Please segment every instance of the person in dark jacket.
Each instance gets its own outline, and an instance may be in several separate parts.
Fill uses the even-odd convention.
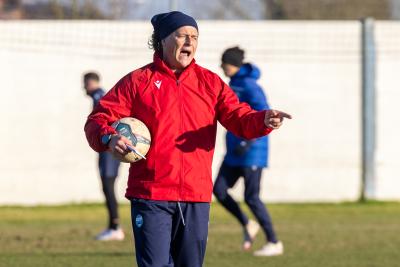
[[[102,187],[105,198],[108,215],[108,226],[106,229],[96,236],[96,240],[102,241],[119,240],[124,240],[124,233],[120,226],[117,200],[115,196],[115,183],[118,173],[120,162],[116,159],[108,152],[100,152],[98,164]],[[83,75],[83,83],[86,94],[92,98],[93,102],[93,108],[95,108],[105,93],[103,89],[100,86],[100,75],[94,72],[88,72]]]
[[[226,154],[218,175],[214,184],[214,194],[218,200],[240,223],[243,227],[244,233],[243,250],[249,250],[256,235],[260,227],[260,223],[265,234],[267,242],[261,249],[254,252],[255,256],[273,256],[283,254],[283,245],[277,238],[273,227],[271,219],[265,206],[259,197],[261,177],[263,168],[268,167],[268,136],[253,139],[249,140],[239,137],[233,133],[228,131],[226,135]],[[248,63],[243,63],[244,57],[244,51],[238,47],[232,47],[223,52],[221,66],[226,76],[230,78],[229,84],[238,97],[240,101],[247,103],[255,110],[265,110],[270,108],[268,104],[267,99],[262,89],[257,82],[260,77],[260,71],[255,65]],[[248,218],[229,194],[228,189],[233,187],[240,177],[244,178],[245,189],[244,196],[246,204],[249,206],[259,223]]]
[[[212,195],[212,183],[211,168],[216,138],[217,120],[225,127],[240,136],[252,139],[266,135],[282,125],[284,118],[292,118],[289,114],[275,110],[255,111],[246,104],[240,103],[232,90],[214,73],[198,65],[194,58],[197,48],[199,37],[197,22],[190,16],[178,11],[154,15],[151,21],[154,30],[150,43],[155,52],[152,62],[125,75],[100,101],[94,110],[89,116],[85,126],[85,133],[90,146],[98,152],[109,150],[119,158],[131,152],[128,146],[134,146],[129,139],[118,134],[111,124],[124,117],[134,117],[145,123],[151,134],[151,145],[145,159],[132,163],[129,172],[128,185],[125,196],[131,201],[132,226],[135,240],[136,259],[138,267],[158,267],[162,266],[177,267],[198,267],[202,266],[206,250],[207,241],[210,203]]]

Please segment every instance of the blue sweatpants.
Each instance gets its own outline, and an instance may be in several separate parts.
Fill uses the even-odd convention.
[[[278,241],[275,233],[269,213],[263,202],[259,198],[262,169],[261,167],[241,167],[231,166],[223,163],[215,182],[213,192],[220,203],[244,226],[248,223],[248,219],[233,198],[228,194],[228,189],[233,187],[240,177],[244,177],[245,191],[245,201],[259,222],[265,234],[267,241],[275,243]]]
[[[105,178],[113,177],[114,178],[118,176],[118,170],[120,165],[120,161],[119,161],[115,158],[114,158],[110,152],[100,152],[99,155],[98,165],[99,165],[100,176],[102,179]]]
[[[109,217],[108,228],[113,229],[117,229],[119,222],[118,205],[114,190],[115,184],[116,179],[118,175],[118,169],[120,165],[120,162],[112,156],[112,154],[108,152],[100,152],[99,155],[99,168],[103,191],[105,198]]]
[[[204,259],[207,241],[210,204],[199,202],[179,202],[157,201],[141,199],[131,199],[131,208],[132,222],[135,241],[136,259],[139,267],[201,267]]]

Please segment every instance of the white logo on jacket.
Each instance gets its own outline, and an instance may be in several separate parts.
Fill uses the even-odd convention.
[[[154,83],[158,89],[160,89],[162,81],[160,80],[155,81]]]

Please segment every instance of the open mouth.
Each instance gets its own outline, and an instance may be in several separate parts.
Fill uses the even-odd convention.
[[[180,53],[181,55],[189,57],[191,54],[192,53],[188,50],[181,50]]]

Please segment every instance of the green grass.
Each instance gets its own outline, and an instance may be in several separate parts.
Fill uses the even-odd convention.
[[[257,258],[240,250],[241,236],[241,229],[234,219],[217,204],[213,204],[210,221],[209,238],[205,263],[205,267],[245,267],[254,266],[315,267],[381,267],[400,266],[400,203],[378,203],[356,204],[347,203],[343,204],[282,204],[269,206],[279,238],[285,243],[285,256],[270,258]],[[105,210],[102,204],[80,205],[49,207],[0,207],[0,267],[21,266],[25,267],[36,266],[66,267],[135,266],[130,224],[129,206],[125,205],[120,208],[124,227],[128,237],[125,241],[105,243],[93,241],[93,236],[101,230],[105,224]],[[263,243],[263,236],[259,235],[254,246],[258,249]]]

